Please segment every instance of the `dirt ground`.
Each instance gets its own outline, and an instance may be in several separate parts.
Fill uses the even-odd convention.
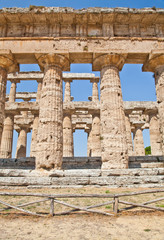
[[[49,217],[50,216],[42,217],[29,216],[14,210],[1,213],[0,216],[0,239],[4,240],[8,239],[15,240],[31,240],[35,239],[48,240],[93,240],[128,240],[143,240],[164,240],[164,212],[161,212],[147,209],[143,210],[135,209],[135,210],[121,213],[116,217],[106,216],[90,213],[76,213],[68,215]],[[102,188],[100,189],[89,189],[69,190],[69,193],[95,192],[98,193],[113,193],[121,190],[111,190]],[[55,190],[55,193],[66,193],[66,189],[61,190]],[[52,190],[34,190],[37,192],[52,192]],[[145,198],[143,196],[137,199],[141,204]],[[163,196],[163,192],[157,195],[152,195],[156,198]],[[13,199],[12,204],[18,200],[17,197]],[[123,192],[128,191],[125,189],[120,191]],[[151,200],[153,196],[149,196],[149,200]],[[6,203],[9,199],[5,199]],[[35,211],[37,209],[29,209]],[[1,192],[6,190],[0,190]],[[19,192],[16,189],[15,192]],[[22,189],[21,192],[25,192]],[[134,191],[139,191],[139,189]],[[90,203],[94,204],[95,202]],[[41,206],[39,206],[38,210]]]

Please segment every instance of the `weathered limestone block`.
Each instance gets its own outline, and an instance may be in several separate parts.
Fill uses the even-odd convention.
[[[71,114],[67,113],[69,114],[65,114],[63,120],[63,157],[73,157],[74,155],[73,138],[73,132],[72,123]]]
[[[149,125],[150,135],[151,153],[151,155],[155,156],[162,155],[161,144],[161,137],[159,129],[159,120],[157,116],[153,115],[151,116],[150,117],[150,121]]]
[[[135,128],[134,133],[133,131],[134,136],[133,134],[134,142],[134,155],[137,156],[144,156],[145,154],[144,144],[142,130],[140,125],[137,125]]]
[[[127,142],[128,148],[128,156],[132,156],[133,154],[133,145],[132,141],[131,128],[131,127],[129,118],[126,114],[125,117],[126,131]]]
[[[100,102],[101,106],[100,108],[101,130],[101,149],[102,165],[102,169],[119,168],[127,168],[128,164],[128,155],[127,153],[128,149],[126,139],[125,116],[124,111],[119,73],[124,63],[126,56],[122,56],[118,54],[105,54],[101,55],[94,59],[93,64],[93,71],[101,70],[101,83],[100,87],[101,91]]]
[[[51,169],[55,168],[56,169],[60,169],[62,165],[63,147],[63,102],[62,97],[63,99],[62,88],[62,70],[68,70],[69,66],[69,60],[65,56],[56,54],[47,54],[43,55],[35,55],[41,67],[44,68],[44,75],[40,101],[39,120],[38,132],[37,137],[37,146],[36,167],[38,168]]]
[[[158,107],[159,120],[159,124],[161,137],[161,147],[163,155],[164,155],[164,51],[162,50],[158,50],[156,51],[152,51],[149,55],[148,59],[147,60],[143,66],[143,71],[150,71],[155,73],[155,79],[156,91]]]
[[[96,157],[101,156],[101,147],[100,132],[100,117],[97,115],[93,115],[92,120],[92,143],[91,141],[92,147],[92,157]]]
[[[6,117],[4,121],[4,125],[2,134],[1,147],[0,154],[1,158],[11,158],[12,156],[12,147],[13,135],[14,121],[14,117],[11,113],[10,115],[6,115]]]
[[[16,158],[26,157],[26,153],[27,137],[27,133],[28,129],[24,128],[22,128],[19,133],[17,143],[16,154]]]

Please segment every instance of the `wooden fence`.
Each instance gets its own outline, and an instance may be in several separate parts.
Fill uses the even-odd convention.
[[[138,204],[138,203],[129,202],[121,200],[122,197],[132,196],[137,195],[148,194],[159,193],[163,193],[164,189],[159,189],[157,190],[152,190],[137,192],[128,193],[114,194],[50,194],[28,193],[18,193],[4,192],[0,192],[0,196],[14,196],[19,197],[17,196],[26,197],[37,197],[44,198],[39,200],[21,204],[14,206],[1,200],[0,199],[0,204],[7,206],[4,208],[0,209],[0,214],[4,211],[11,209],[15,209],[25,213],[37,216],[45,216],[50,214],[52,216],[61,215],[65,215],[74,212],[81,211],[100,214],[111,216],[117,215],[119,212],[132,209],[138,207],[149,209],[157,210],[160,211],[164,211],[164,208],[160,207],[150,206],[146,206],[153,203],[159,202],[164,200],[164,197],[163,197]],[[105,202],[94,205],[87,206],[83,207],[68,203],[64,201],[62,200],[64,199],[68,198],[94,198],[109,199]],[[49,213],[44,214],[36,213],[38,212],[33,212],[23,209],[23,207],[24,207],[38,203],[45,202],[47,201],[51,202],[50,203],[50,209]],[[54,203],[60,204],[68,207],[72,208],[71,210],[60,212],[55,213],[54,208]],[[97,208],[108,205],[113,203],[113,208],[111,212],[102,212],[104,211],[93,210],[93,208]],[[120,208],[119,210],[119,204],[123,204],[127,206],[124,208]],[[108,200],[111,199],[110,201]]]

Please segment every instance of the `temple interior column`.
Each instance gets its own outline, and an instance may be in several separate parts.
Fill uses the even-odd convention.
[[[26,151],[27,139],[27,135],[28,129],[26,128],[21,127],[20,131],[19,132],[17,143],[16,154],[16,158],[26,157]]]
[[[71,102],[71,98],[72,100],[71,95],[71,88],[70,83],[71,85],[72,80],[65,80],[65,85],[64,98],[64,102]]]
[[[65,113],[63,119],[63,157],[73,157],[74,155],[73,138],[73,132],[72,123],[71,114],[69,113]]]
[[[151,115],[150,118],[149,126],[150,136],[151,151],[151,155],[155,156],[155,155],[159,156],[162,155],[161,142],[161,135],[159,129],[159,120],[157,116],[155,115]]]
[[[144,142],[143,137],[142,128],[141,130],[142,125],[138,124],[139,125],[135,125],[135,128],[133,133],[134,147],[134,155],[137,156],[144,156],[145,154]]]
[[[106,54],[98,56],[94,59],[93,64],[93,70],[96,71],[101,70],[101,81],[100,88],[101,92],[100,97],[100,104],[101,134],[100,139],[101,137],[101,151],[102,165],[102,169],[121,168],[128,168],[128,149],[126,139],[125,116],[122,95],[120,80],[119,75],[119,70],[121,70],[125,60],[125,56],[114,54]]]
[[[2,135],[1,148],[0,152],[1,158],[11,158],[12,156],[12,150],[13,136],[14,120],[14,116],[11,114],[6,114],[5,120],[4,121],[4,125]]]
[[[85,128],[85,133],[86,131],[88,135],[87,142],[87,155],[88,157],[92,157],[92,129],[91,128],[87,128],[86,130]]]
[[[97,102],[99,101],[98,86],[98,81],[94,79],[90,81],[92,84],[92,101]]]
[[[38,133],[37,136],[37,145],[36,168],[43,168],[48,170],[53,169],[60,169],[62,165],[63,149],[63,104],[62,81],[62,70],[69,70],[69,60],[65,56],[56,54],[47,54],[41,55],[37,54],[36,57],[40,66],[40,67],[44,68],[44,75],[40,101]]]
[[[41,96],[42,85],[42,81],[38,81],[38,86],[37,91],[36,102],[39,102],[39,100]]]
[[[131,128],[129,117],[128,115],[125,115],[125,119],[126,129],[127,142],[128,148],[128,156],[132,156],[133,154],[133,145],[132,141]]]
[[[101,155],[101,146],[100,131],[100,116],[99,118],[98,114],[93,114],[92,117],[92,141],[91,139],[92,143],[91,141],[92,147],[92,157],[100,157]]]
[[[34,114],[34,119],[32,127],[32,134],[31,143],[30,156],[32,157],[36,157],[37,153],[36,149],[37,141],[38,126],[39,120],[39,116]]]
[[[161,148],[163,156],[164,154],[164,51],[162,50],[157,50],[159,51],[154,50],[149,54],[148,58],[144,64],[142,70],[145,71],[154,72],[155,79],[156,91],[158,107],[159,125],[160,132],[161,138]]]

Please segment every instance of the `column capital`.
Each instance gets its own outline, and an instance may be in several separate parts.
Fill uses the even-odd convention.
[[[120,72],[124,64],[125,60],[127,56],[127,54],[126,53],[122,53],[112,52],[110,53],[98,53],[94,54],[92,69],[94,71],[101,71],[101,69],[109,65],[113,66],[118,68],[118,69]]]
[[[14,56],[10,50],[5,50],[1,49],[0,52],[0,67],[6,70],[8,73],[17,72],[19,71],[19,66],[14,57]]]
[[[63,71],[70,71],[70,65],[69,58],[68,54],[63,54],[65,55],[54,53],[50,53],[52,54],[35,54],[35,56],[42,71],[45,70],[43,69],[49,66],[56,66],[60,67]]]
[[[160,66],[164,66],[164,49],[162,50],[152,50],[145,62],[142,68],[142,71],[149,72],[155,72],[157,68],[162,67]]]

